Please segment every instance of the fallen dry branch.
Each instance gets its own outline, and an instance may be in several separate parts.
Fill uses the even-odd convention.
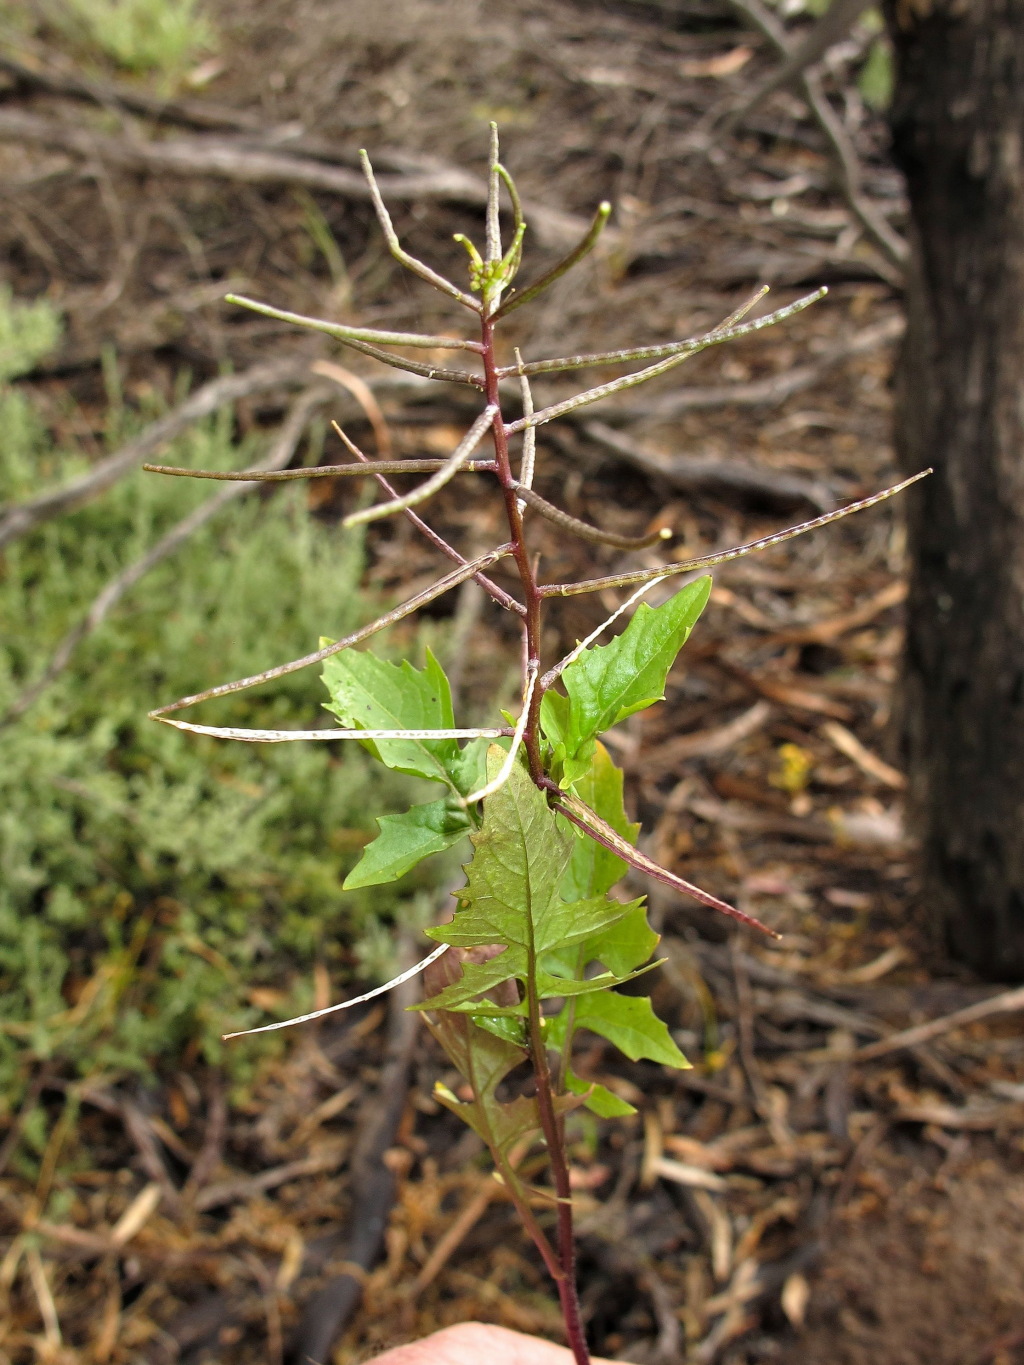
[[[27,59],[0,51],[0,68],[21,85],[58,96],[85,100],[105,110],[122,109],[161,122],[214,131],[230,130],[244,136],[238,145],[263,150],[280,147],[285,138],[291,157],[308,158],[320,163],[358,167],[358,157],[322,138],[310,137],[290,123],[283,128],[267,124],[258,112],[218,104],[204,99],[161,96],[122,81],[93,79],[65,66],[53,52]],[[452,186],[451,203],[486,204],[485,180],[439,159],[403,151],[376,151],[375,160],[385,168],[405,176],[420,175],[442,178],[435,183]],[[531,221],[542,239],[555,246],[579,234],[580,221],[570,214],[562,214],[545,205],[530,204]],[[390,190],[393,197],[402,198],[401,190]],[[428,197],[449,198],[446,193],[433,194]]]
[[[657,452],[618,432],[603,422],[589,421],[582,424],[582,433],[595,443],[627,463],[681,491],[688,492],[705,491],[738,494],[785,509],[806,505],[818,512],[830,511],[835,504],[827,489],[798,476],[728,460],[709,460]]]
[[[872,0],[834,0],[808,31],[802,41],[791,46],[790,53],[780,65],[757,85],[728,116],[722,126],[723,132],[731,132],[758,110],[771,94],[798,80],[823,57],[829,48],[845,38]]]
[[[899,286],[908,255],[906,242],[862,191],[860,163],[855,149],[840,118],[830,104],[823,90],[819,76],[801,66],[793,75],[798,88],[831,147],[838,184],[851,210],[882,257],[880,273],[893,284]],[[775,46],[784,59],[794,59],[795,49],[775,14],[758,0],[730,0],[736,9],[747,16]]]
[[[808,1238],[794,1252],[777,1262],[759,1264],[753,1257],[741,1260],[726,1290],[705,1303],[705,1313],[720,1319],[699,1345],[692,1358],[696,1365],[712,1365],[729,1344],[758,1324],[759,1316],[753,1310],[755,1305],[778,1298],[790,1277],[815,1265],[822,1257],[825,1248],[820,1238],[809,1227]]]
[[[691,1188],[698,1188],[711,1191],[721,1191],[727,1188],[726,1181],[721,1177],[703,1168],[662,1156],[657,1156],[651,1161],[649,1169],[652,1176]]]
[[[487,1176],[481,1179],[478,1189],[464,1208],[447,1229],[430,1254],[416,1279],[411,1291],[412,1295],[417,1296],[433,1282],[485,1213],[493,1200],[501,1195],[502,1191],[493,1177]]]
[[[243,184],[287,184],[333,193],[345,198],[370,202],[372,195],[362,172],[320,160],[253,146],[251,139],[231,139],[214,135],[148,141],[114,137],[7,107],[0,111],[0,141],[27,143],[75,154],[122,170],[163,175],[211,176]],[[484,179],[452,165],[378,176],[379,190],[390,201],[434,200],[481,208],[487,203],[487,188]],[[577,239],[589,225],[575,216],[525,201],[524,208],[540,242],[553,247]]]
[[[223,1158],[224,1146],[227,1135],[228,1110],[227,1099],[221,1078],[215,1073],[211,1078],[208,1094],[206,1121],[202,1144],[197,1154],[193,1155],[187,1151],[179,1153],[189,1165],[189,1172],[182,1189],[183,1200],[188,1206],[206,1185],[212,1172],[219,1166]],[[170,1146],[170,1138],[177,1140],[177,1135],[169,1128],[161,1135],[166,1144]]]
[[[8,51],[0,53],[0,69],[22,86],[54,95],[86,100],[104,109],[120,108],[149,117],[181,123],[191,127],[259,132],[263,127],[263,121],[257,113],[214,104],[204,100],[163,97],[124,82],[94,79],[83,75],[79,70],[69,69],[51,52],[43,57],[25,52],[19,57]]]
[[[203,1212],[237,1202],[245,1203],[290,1181],[309,1175],[317,1175],[337,1169],[344,1157],[346,1148],[339,1147],[333,1150],[319,1151],[310,1156],[296,1159],[253,1176],[220,1181],[207,1186],[198,1193],[194,1203],[196,1210]]]
[[[312,368],[310,360],[299,357],[257,365],[237,375],[231,375],[214,380],[196,390],[187,400],[126,443],[121,449],[94,464],[86,474],[22,503],[0,508],[0,548],[44,522],[62,514],[99,495],[196,422],[239,399],[276,390],[300,387],[309,380]],[[429,382],[412,375],[388,372],[371,377],[367,383],[376,392],[414,401],[431,392]]]
[[[912,1104],[903,1106],[896,1111],[893,1117],[896,1121],[922,1123],[941,1128],[982,1132],[1024,1128],[1024,1103],[994,1103],[976,1102],[963,1107],[934,1103]]]
[[[953,1030],[990,1017],[1024,1010],[1024,987],[1016,987],[934,1020],[898,1032],[860,1049],[853,1056],[853,1060],[859,1062],[868,1061],[927,1042]]]
[[[678,764],[698,757],[705,758],[729,752],[765,726],[773,714],[773,708],[767,700],[759,700],[731,720],[718,726],[695,732],[682,734],[661,743],[653,750],[632,754],[626,768],[641,771],[649,781],[675,769]]]
[[[417,1297],[433,1282],[478,1223],[494,1200],[508,1197],[504,1187],[492,1174],[481,1178],[473,1195],[462,1211],[446,1230],[424,1263],[410,1291],[413,1297]],[[512,1169],[518,1169],[529,1148],[529,1142],[520,1142],[511,1149],[509,1155],[509,1164]]]
[[[883,612],[903,603],[907,596],[907,585],[901,578],[888,584],[860,606],[846,613],[826,618],[820,622],[779,631],[776,637],[779,643],[792,644],[816,643],[825,644],[835,641],[843,635],[872,623]]]
[[[751,810],[737,802],[725,802],[709,797],[695,796],[688,799],[683,808],[709,824],[719,826],[724,829],[756,835],[777,836],[814,844],[830,844],[835,842],[837,830],[823,819],[811,817],[806,818]]]
[[[786,678],[763,673],[752,673],[724,657],[715,661],[722,670],[754,692],[788,709],[825,715],[837,720],[850,721],[852,717],[850,707],[812,690],[801,681],[791,681]]]
[[[145,355],[174,345],[182,339],[195,314],[207,309],[220,308],[226,292],[246,286],[244,280],[232,276],[176,290],[171,296],[148,302],[140,301],[128,311],[112,314],[102,333],[93,326],[95,303],[83,301],[79,308],[68,307],[69,317],[86,323],[82,332],[74,324],[55,352],[38,360],[25,379],[31,381],[46,377],[61,377],[102,365],[104,351],[113,347],[122,363],[127,357]]]
[[[849,730],[836,721],[825,722],[820,731],[842,754],[849,758],[866,774],[885,785],[895,790],[903,790],[906,786],[906,778],[903,774],[871,751]]]

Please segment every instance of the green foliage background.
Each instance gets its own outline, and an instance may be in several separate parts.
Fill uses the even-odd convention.
[[[76,58],[90,65],[111,66],[134,74],[153,73],[167,89],[178,84],[190,64],[217,48],[217,33],[204,11],[202,0],[38,0],[27,6],[23,0],[0,0],[0,23],[12,26],[14,31],[38,36],[52,30]]]
[[[240,1077],[269,1042],[221,1048],[219,1033],[267,1020],[250,996],[254,986],[280,990],[280,1013],[309,1002],[312,963],[321,959],[340,980],[362,938],[370,954],[399,898],[391,891],[341,893],[341,883],[373,829],[367,812],[396,806],[409,780],[374,771],[357,746],[232,744],[178,733],[145,718],[154,704],[308,653],[325,627],[338,635],[375,612],[357,592],[362,557],[358,539],[309,517],[301,492],[239,499],[136,587],[74,657],[71,667],[20,720],[0,730],[0,1103],[17,1104],[25,1061],[52,1057],[80,1072],[148,1070],[198,1056],[226,1059]],[[0,564],[0,714],[44,665],[67,628],[79,619],[103,585],[209,493],[209,486],[136,473],[101,498],[8,547]],[[29,396],[10,384],[0,390],[0,504],[17,501],[86,467],[78,452],[57,449]],[[202,720],[284,728],[317,725],[324,696],[315,669],[206,708]],[[175,463],[235,467],[257,453],[234,448],[230,418],[198,427],[167,453]],[[33,314],[15,308],[6,330],[19,337],[21,370],[57,335]],[[122,439],[142,421],[113,407],[109,440]]]

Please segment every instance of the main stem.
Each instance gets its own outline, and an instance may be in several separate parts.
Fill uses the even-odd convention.
[[[547,1148],[557,1203],[557,1249],[561,1272],[556,1281],[568,1343],[577,1365],[591,1365],[576,1286],[572,1199],[563,1123],[555,1111],[555,1091],[543,1035],[540,1007],[534,986],[536,966],[532,953],[528,968],[528,1031],[539,1115]],[[494,322],[485,315],[482,320],[482,354],[487,402],[494,405],[493,438],[499,482],[502,488],[513,550],[523,589],[526,668],[539,675],[541,656],[541,609],[543,600],[526,543],[500,403],[499,384],[494,346]],[[550,784],[543,767],[540,750],[539,721],[543,689],[539,684],[533,690],[523,740],[532,779],[544,791]]]
[[[500,406],[499,383],[494,347],[494,322],[485,316],[482,321],[482,356],[485,373],[485,389],[487,400],[495,409],[492,432],[497,466],[497,475],[502,488],[513,551],[523,588],[526,666],[539,674],[541,637],[541,609],[543,600],[525,541],[522,515],[520,511],[510,460],[505,426]],[[540,707],[543,691],[538,682],[533,694],[523,740],[532,777],[538,786],[543,786],[544,772],[540,754],[539,731]]]

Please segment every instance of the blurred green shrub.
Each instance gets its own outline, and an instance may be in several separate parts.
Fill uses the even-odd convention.
[[[237,501],[188,542],[187,551],[157,567],[80,648],[70,667],[20,720],[0,731],[0,1094],[16,1102],[24,1059],[52,1057],[80,1072],[146,1070],[186,1058],[226,1056],[239,1077],[266,1043],[236,1045],[223,1054],[218,1034],[309,1002],[313,962],[322,960],[337,985],[362,938],[370,949],[398,900],[379,890],[341,894],[340,883],[374,828],[366,813],[408,796],[407,781],[371,774],[355,745],[247,746],[183,735],[145,718],[152,705],[309,651],[324,628],[338,636],[374,612],[356,591],[362,560],[358,542],[309,516],[301,491]],[[45,664],[55,645],[108,581],[207,495],[210,486],[137,473],[94,502],[9,546],[0,564],[0,714]],[[20,498],[83,467],[79,456],[56,450],[31,402],[10,386],[0,390],[0,502]],[[315,726],[323,697],[317,669],[206,707],[201,719],[278,728]],[[175,463],[223,467],[256,455],[233,447],[230,417],[197,427],[168,454]]]
[[[873,110],[883,112],[888,109],[891,99],[894,80],[893,51],[885,31],[885,23],[880,8],[872,6],[850,22],[850,29],[860,29],[876,36],[867,45],[865,54],[855,71],[856,86],[865,103]],[[817,19],[829,10],[832,0],[772,0],[774,7],[788,19],[802,14]]]
[[[46,299],[27,303],[14,301],[10,288],[0,284],[0,384],[30,370],[38,360],[54,350],[61,336],[62,328],[59,314]]]
[[[0,0],[0,15],[5,21],[30,32],[39,28],[39,21],[58,32],[83,58],[98,54],[132,73],[154,73],[171,80],[181,76],[190,63],[216,47],[215,31],[202,11],[201,0],[37,0],[28,8],[22,0]]]
[[[64,0],[68,7],[84,24],[92,41],[107,55],[124,68],[135,72],[154,71],[169,74],[179,73],[190,60],[215,46],[213,30],[199,10],[198,0]]]
[[[894,83],[894,68],[892,46],[884,32],[880,32],[869,48],[866,58],[857,76],[858,89],[868,106],[877,111],[887,110],[891,102]],[[876,10],[868,11],[867,19],[877,19],[881,29],[881,19]]]

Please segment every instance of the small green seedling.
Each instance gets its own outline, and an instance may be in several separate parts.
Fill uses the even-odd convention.
[[[441,1087],[436,1097],[479,1134],[558,1288],[568,1342],[578,1365],[589,1361],[575,1282],[572,1204],[564,1128],[566,1114],[582,1105],[607,1118],[634,1112],[624,1100],[573,1071],[573,1043],[580,1029],[598,1033],[629,1057],[681,1068],[688,1064],[647,998],[615,989],[651,970],[657,941],[640,898],[626,902],[610,894],[630,866],[722,914],[769,933],[759,922],[652,861],[635,847],[638,831],[623,807],[623,776],[600,741],[602,733],[664,697],[667,675],[709,599],[710,577],[693,578],[655,608],[638,600],[653,587],[773,545],[890,497],[915,480],[744,546],[699,559],[569,583],[539,582],[528,534],[528,514],[537,513],[587,541],[631,549],[653,545],[663,533],[631,540],[578,520],[534,493],[535,432],[547,422],[666,373],[702,350],[786,319],[823,296],[822,289],[755,321],[742,321],[766,291],[762,290],[716,328],[694,339],[615,352],[499,365],[495,331],[511,312],[539,295],[593,249],[611,210],[603,203],[579,245],[537,281],[518,292],[514,288],[526,225],[513,181],[498,159],[497,132],[492,128],[485,245],[482,252],[460,235],[470,257],[470,289],[465,291],[402,249],[364,152],[363,162],[375,209],[392,253],[404,266],[472,313],[479,332],[473,339],[379,331],[294,315],[248,299],[231,300],[260,313],[324,332],[349,347],[402,370],[479,390],[483,409],[447,459],[370,460],[341,433],[354,463],[280,473],[200,476],[246,478],[370,476],[386,498],[345,518],[348,527],[403,514],[454,567],[436,582],[370,624],[299,659],[176,702],[151,714],[184,730],[245,741],[357,741],[388,767],[437,784],[437,799],[379,819],[380,831],[346,881],[348,888],[389,882],[469,834],[473,849],[452,920],[427,932],[440,945],[412,969],[371,996],[423,970],[428,996],[417,1008],[465,1082],[464,1099]],[[519,618],[523,643],[520,711],[516,720],[497,711],[492,727],[458,727],[447,678],[434,657],[422,669],[392,664],[356,646],[471,578],[499,607]],[[178,720],[173,712],[318,663],[339,728],[301,731],[227,729]],[[468,560],[415,511],[450,480],[468,472],[491,478],[503,503],[509,536],[503,543]],[[624,588],[632,592],[598,629],[546,670],[541,653],[543,613],[559,597]],[[537,411],[531,394],[531,376],[637,362],[643,367]],[[475,370],[442,368],[395,354],[389,348],[461,351],[476,362]],[[519,1163],[533,1141],[544,1142],[551,1186],[540,1190],[519,1175]],[[524,1062],[533,1070],[531,1092],[508,1096],[501,1083]],[[502,251],[498,192],[505,185],[513,214],[512,245]],[[520,584],[516,595],[497,584],[487,572],[501,560],[511,560]],[[398,496],[389,476],[419,472],[427,476],[413,492]],[[523,415],[507,418],[508,381],[517,381]],[[633,607],[626,629],[602,646],[598,638]],[[287,1023],[304,1022],[358,1002],[348,1001]],[[551,1218],[536,1214],[537,1197],[550,1202]],[[476,455],[486,439],[493,453]]]

